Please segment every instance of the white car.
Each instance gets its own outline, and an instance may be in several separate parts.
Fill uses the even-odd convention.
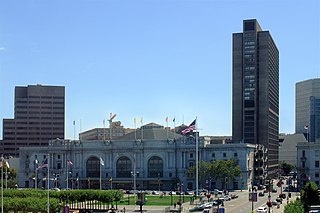
[[[267,213],[268,211],[267,207],[266,206],[262,206],[257,209],[257,213]]]

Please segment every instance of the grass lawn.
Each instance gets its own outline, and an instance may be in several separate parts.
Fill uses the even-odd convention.
[[[170,195],[162,196],[162,197],[158,195],[146,195],[147,202],[144,204],[147,206],[170,206],[170,205],[178,202],[180,198],[180,196],[179,195],[175,195],[171,196]],[[124,197],[120,202],[120,204],[128,205],[128,197],[125,197],[126,195]],[[192,196],[186,195],[184,195],[184,202],[190,202],[190,200]],[[129,205],[134,205],[134,198],[135,197],[131,196],[129,198]],[[183,196],[181,196],[181,200],[183,200]],[[137,196],[136,199],[137,200],[138,200]]]

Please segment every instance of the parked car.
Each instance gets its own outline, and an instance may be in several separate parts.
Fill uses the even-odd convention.
[[[266,206],[262,206],[257,209],[257,213],[267,213],[268,211],[267,207]]]
[[[259,192],[258,196],[262,197],[263,195],[264,197],[264,192],[262,191],[260,192]]]
[[[272,205],[274,206],[278,206],[279,204],[280,203],[276,200],[272,200]]]
[[[223,196],[225,201],[230,201],[231,200],[231,196],[230,195],[226,195],[224,196]]]
[[[272,193],[277,193],[277,189],[273,188],[272,191]]]
[[[277,196],[276,201],[281,204],[282,204],[282,198],[278,197]]]
[[[237,194],[231,194],[231,199],[235,199],[239,197],[238,196]]]

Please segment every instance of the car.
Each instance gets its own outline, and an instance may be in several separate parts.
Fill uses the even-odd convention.
[[[205,209],[199,206],[196,206],[194,207],[190,209],[189,208],[189,212],[193,212],[202,211]]]
[[[273,188],[272,191],[272,193],[277,193],[277,189]]]
[[[158,195],[161,194],[157,191],[152,191],[152,194],[154,195]]]
[[[51,190],[58,191],[60,191],[60,189],[56,187],[55,188],[51,188]]]
[[[276,200],[272,200],[272,205],[274,206],[278,206],[279,204],[280,203]]]
[[[231,199],[235,199],[239,197],[238,196],[237,194],[231,194]]]
[[[268,211],[267,207],[266,206],[262,206],[258,208],[256,212],[259,213],[267,213]]]
[[[282,204],[282,198],[278,197],[277,196],[276,201],[281,204]]]
[[[263,195],[264,197],[264,192],[262,191],[260,192],[259,192],[258,196],[262,197]]]
[[[201,203],[200,208],[206,209],[210,208],[208,209],[212,208],[213,204],[214,203],[209,202],[207,203],[202,204]]]
[[[211,192],[214,194],[223,194],[223,191],[218,189],[215,189]]]
[[[169,195],[176,195],[176,192],[175,191],[171,191],[170,190]]]
[[[230,195],[226,195],[224,196],[223,196],[225,201],[230,201],[231,200],[231,196]]]

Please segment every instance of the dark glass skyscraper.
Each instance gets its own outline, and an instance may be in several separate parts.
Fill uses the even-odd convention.
[[[269,31],[263,31],[260,26],[257,20],[243,20],[243,32],[233,34],[233,92],[232,115],[232,132],[233,142],[240,142],[263,145],[267,151],[267,162],[269,171],[274,171],[278,166],[278,144],[279,122],[279,52],[275,43]]]

